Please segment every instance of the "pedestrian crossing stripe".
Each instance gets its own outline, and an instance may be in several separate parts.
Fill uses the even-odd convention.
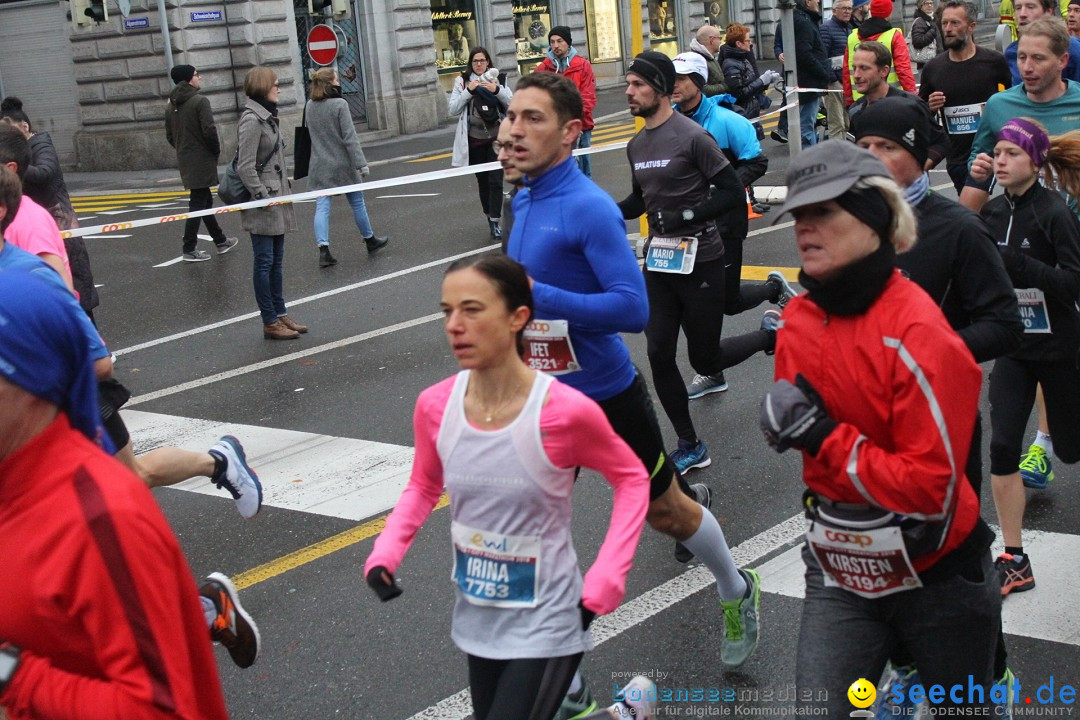
[[[263,505],[358,521],[391,510],[408,482],[414,449],[400,445],[233,423],[227,423],[125,409],[122,415],[131,435],[134,449],[140,454],[165,445],[204,453],[224,434],[235,435],[243,445],[248,462],[258,475],[263,488]],[[197,478],[172,486],[176,489],[222,497],[224,492],[216,488],[208,478]]]
[[[1024,549],[1032,556],[1037,585],[1034,590],[1010,595],[1003,599],[1002,618],[1004,632],[1009,635],[1021,636],[1080,646],[1080,617],[1075,608],[1075,599],[1080,589],[1080,566],[1071,560],[1080,557],[1080,535],[1076,535],[1024,529]],[[757,568],[762,578],[763,591],[802,599],[805,593],[804,566],[801,555],[801,543]]]

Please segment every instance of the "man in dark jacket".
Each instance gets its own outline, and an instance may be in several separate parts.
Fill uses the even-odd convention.
[[[828,121],[829,138],[845,137],[848,127],[848,116],[844,105],[842,92],[843,84],[842,80],[843,60],[847,47],[847,37],[855,28],[851,21],[852,13],[852,0],[837,0],[832,9],[831,17],[821,25],[820,31],[827,55],[833,68],[829,89],[833,91],[827,94],[824,99]]]
[[[199,93],[201,81],[198,71],[192,65],[175,65],[171,72],[171,78],[176,85],[171,92],[165,116],[166,139],[176,150],[179,170],[184,187],[190,191],[189,210],[195,212],[213,207],[213,198],[209,188],[218,183],[217,160],[220,153],[220,144],[208,98]],[[183,242],[183,261],[188,262],[199,262],[211,259],[210,255],[196,248],[200,218],[191,218],[186,221]],[[202,219],[216,246],[218,255],[226,253],[238,243],[237,238],[227,238],[213,216],[206,216]]]
[[[819,28],[821,23],[820,0],[798,0],[793,11],[797,82],[800,87],[809,88],[827,88],[832,78],[832,71]],[[800,126],[803,146],[816,145],[817,137],[815,125],[822,97],[817,93],[800,93]]]

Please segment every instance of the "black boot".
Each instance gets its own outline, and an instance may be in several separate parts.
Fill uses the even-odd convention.
[[[491,237],[497,240],[501,240],[503,236],[501,228],[501,221],[498,219],[489,219],[489,225]]]
[[[388,237],[379,237],[374,235],[371,237],[364,238],[368,253],[373,253],[384,247],[388,242]]]
[[[319,266],[323,268],[338,264],[337,261],[332,255],[328,245],[319,245]]]

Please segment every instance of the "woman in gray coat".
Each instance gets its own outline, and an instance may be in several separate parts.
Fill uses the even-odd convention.
[[[277,113],[277,103],[280,92],[276,76],[270,68],[258,66],[249,71],[244,80],[244,91],[248,99],[238,122],[238,142],[237,173],[254,200],[288,194],[290,189]],[[294,339],[309,329],[289,318],[283,296],[283,277],[284,237],[286,232],[295,231],[294,206],[290,203],[241,211],[242,228],[250,233],[254,253],[253,282],[256,299],[262,317],[264,337],[268,339]]]
[[[305,109],[305,119],[311,141],[311,152],[308,190],[318,190],[357,184],[370,173],[368,165],[356,134],[347,102],[342,98],[337,72],[332,68],[321,68],[312,75],[310,98]],[[317,197],[314,221],[314,232],[319,252],[319,267],[327,267],[337,263],[329,249],[329,225],[331,196]],[[344,194],[352,208],[355,223],[364,240],[368,253],[373,253],[385,246],[389,239],[385,237],[376,237],[370,223],[363,192],[357,191]]]

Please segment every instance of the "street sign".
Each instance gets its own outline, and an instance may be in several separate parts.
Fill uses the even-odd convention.
[[[338,53],[338,39],[332,28],[324,24],[320,24],[313,26],[308,35],[307,44],[309,55],[314,63],[321,66],[327,66],[334,62]]]
[[[222,12],[219,10],[213,10],[211,11],[199,11],[190,13],[192,23],[193,22],[222,21]]]
[[[136,17],[134,18],[126,18],[124,21],[124,28],[128,29],[149,28],[149,19],[146,17]]]

